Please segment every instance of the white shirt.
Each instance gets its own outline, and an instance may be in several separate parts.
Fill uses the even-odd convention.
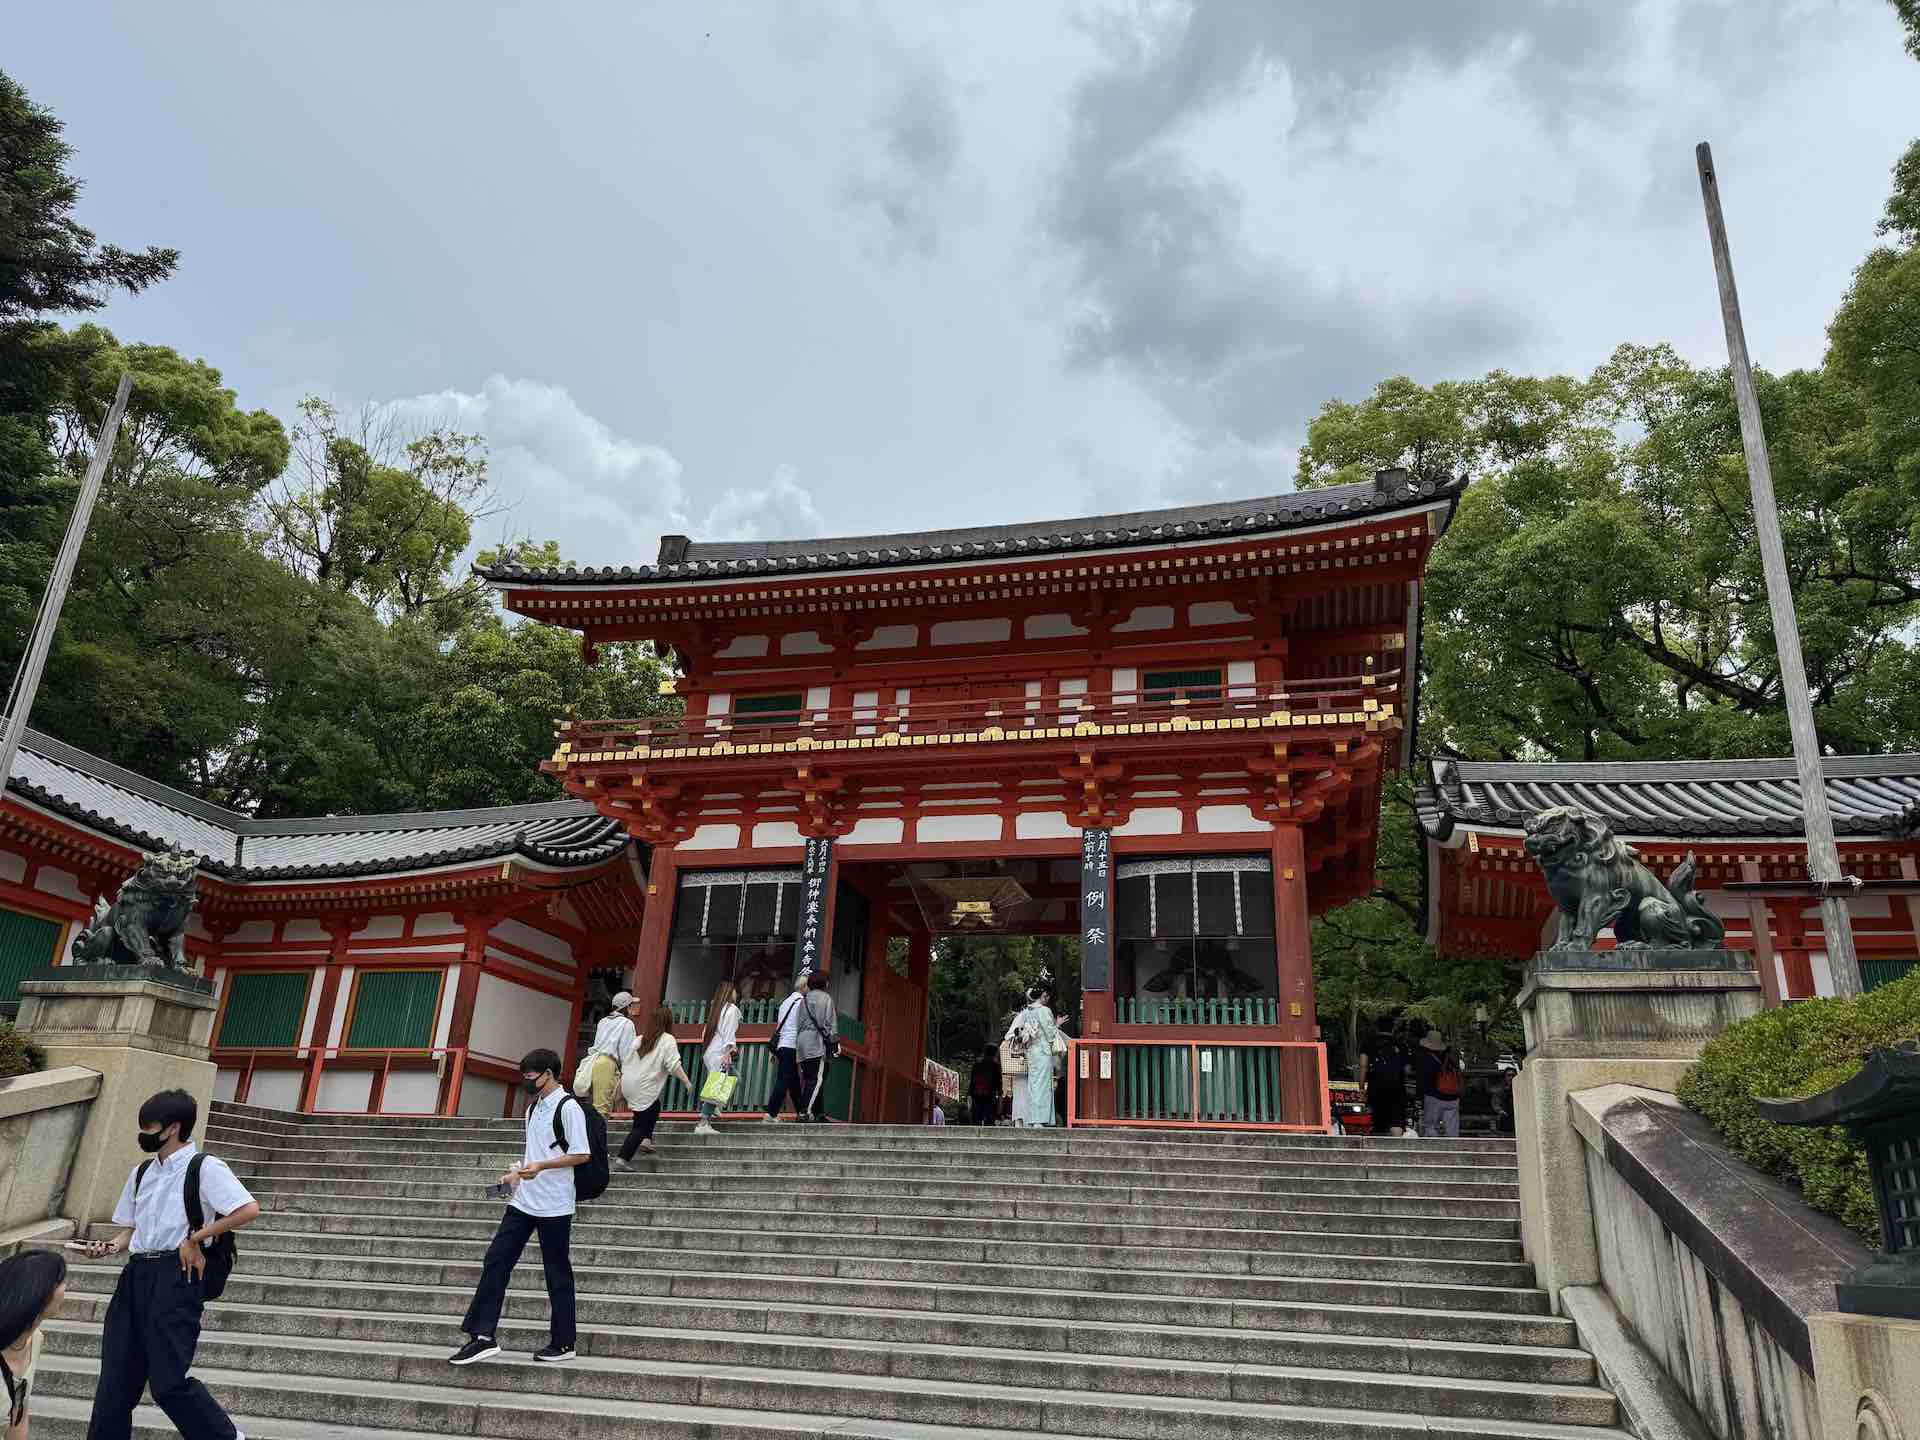
[[[608,1055],[618,1064],[623,1064],[636,1043],[637,1036],[633,1022],[620,1012],[614,1012],[599,1022],[590,1051],[594,1055]]]
[[[637,1110],[648,1109],[660,1096],[669,1075],[681,1071],[678,1043],[670,1030],[662,1033],[651,1050],[643,1054],[637,1052],[624,1068],[622,1075],[622,1091],[630,1106]]]
[[[128,1248],[134,1254],[178,1249],[191,1232],[184,1199],[185,1175],[196,1148],[189,1142],[164,1160],[155,1156],[135,1195],[136,1166],[129,1174],[111,1218],[116,1225],[134,1229]],[[200,1170],[200,1197],[205,1225],[254,1201],[224,1161],[207,1155]]]
[[[798,1031],[801,1020],[801,1009],[806,997],[798,991],[788,996],[779,1013],[779,1022],[775,1050],[797,1048]]]
[[[548,1095],[536,1101],[527,1112],[523,1165],[548,1160],[560,1155],[585,1155],[591,1153],[582,1104],[557,1085]],[[570,1215],[576,1212],[573,1168],[558,1167],[545,1170],[517,1184],[510,1205],[533,1217]],[[563,1150],[554,1143],[554,1109],[564,1101],[572,1101],[562,1112],[563,1132],[567,1142]]]
[[[736,1044],[742,1013],[738,1006],[730,1002],[723,1010],[716,1024],[713,1037],[704,1053],[706,1069],[710,1072],[717,1070],[724,1064],[728,1050]]]

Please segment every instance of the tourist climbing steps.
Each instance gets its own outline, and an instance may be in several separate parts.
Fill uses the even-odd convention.
[[[216,1104],[207,1147],[232,1161],[267,1213],[243,1235],[241,1267],[207,1317],[198,1370],[253,1440],[569,1435],[605,1440],[799,1440],[803,1437],[1264,1437],[1624,1440],[1615,1405],[1566,1321],[1552,1315],[1520,1252],[1514,1151],[1510,1140],[1428,1142],[1196,1132],[1082,1132],[727,1124],[711,1139],[663,1126],[658,1158],[642,1158],[575,1222],[581,1354],[570,1366],[536,1366],[526,1357],[545,1342],[546,1304],[535,1247],[515,1274],[496,1361],[454,1371],[446,1363],[500,1208],[482,1192],[520,1149],[517,1121],[316,1117]],[[114,1264],[79,1263],[42,1365],[35,1440],[83,1437]],[[171,1435],[163,1416],[143,1407],[138,1435]]]

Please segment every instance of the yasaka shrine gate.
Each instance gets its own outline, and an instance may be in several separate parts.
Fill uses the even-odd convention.
[[[649,568],[485,571],[512,611],[580,633],[588,655],[607,642],[647,641],[677,657],[684,716],[564,725],[552,773],[652,850],[631,990],[670,1003],[693,1040],[717,982],[734,979],[747,1004],[749,1052],[801,963],[825,968],[857,1079],[847,1103],[855,1118],[898,1122],[921,1112],[931,941],[958,933],[1080,936],[1084,996],[1073,1100],[1078,1121],[1325,1124],[1325,1055],[1316,1038],[1310,918],[1372,889],[1381,771],[1407,761],[1421,573],[1459,492],[1388,470],[1369,482],[1255,501],[1058,523],[838,540],[718,544],[668,537]]]

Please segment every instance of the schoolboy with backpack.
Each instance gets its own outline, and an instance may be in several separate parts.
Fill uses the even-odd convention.
[[[571,1227],[578,1202],[603,1195],[610,1178],[604,1116],[573,1096],[558,1082],[562,1061],[554,1051],[539,1048],[525,1055],[519,1068],[528,1099],[523,1160],[506,1172],[494,1191],[509,1204],[485,1256],[482,1275],[462,1326],[470,1338],[448,1361],[464,1366],[498,1356],[497,1327],[510,1277],[529,1239],[538,1234],[551,1315],[549,1344],[534,1354],[536,1362],[562,1362],[574,1359],[576,1339],[576,1289],[570,1254]]]

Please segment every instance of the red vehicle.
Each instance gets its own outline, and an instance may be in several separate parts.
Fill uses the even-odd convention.
[[[1349,1134],[1370,1134],[1372,1130],[1372,1115],[1365,1102],[1364,1094],[1358,1082],[1350,1080],[1332,1080],[1328,1086],[1330,1110],[1337,1131]]]

